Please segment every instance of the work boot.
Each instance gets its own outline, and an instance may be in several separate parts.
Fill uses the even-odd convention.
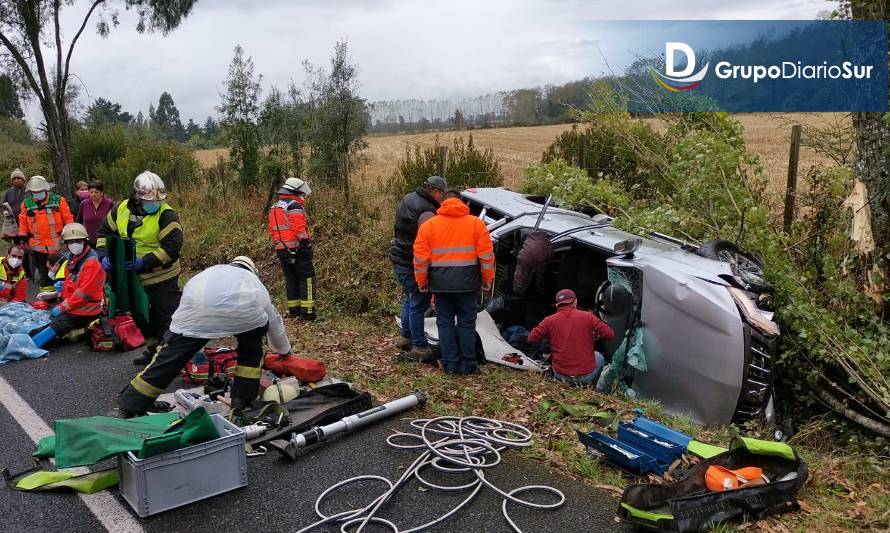
[[[316,317],[316,315],[313,309],[308,310],[303,308],[302,313],[302,319],[308,321],[315,321]]]
[[[122,419],[128,419],[136,417],[142,415],[120,408],[121,407],[116,407],[106,414],[107,417]]]
[[[409,352],[401,354],[400,358],[406,361],[419,363],[427,361],[432,355],[432,349],[428,346],[413,346]]]
[[[158,348],[158,344],[153,344],[151,345],[147,345],[145,350],[143,351],[141,355],[133,359],[133,364],[137,366],[145,366],[151,361],[155,354]]]
[[[302,308],[298,307],[293,307],[288,309],[288,314],[290,318],[301,319],[303,318],[303,313]]]
[[[233,397],[230,401],[230,406],[232,410],[239,409],[243,411],[249,409],[251,406],[252,401],[242,398]]]
[[[398,337],[400,338],[394,341],[394,346],[398,349],[403,352],[408,351],[412,348],[413,344],[411,339],[406,338],[402,337]]]
[[[478,366],[476,366],[469,369],[462,370],[460,371],[460,375],[465,376],[473,375],[481,373],[480,372],[480,370]]]

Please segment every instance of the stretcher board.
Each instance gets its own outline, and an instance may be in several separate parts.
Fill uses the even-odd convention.
[[[483,310],[477,314],[476,325],[476,331],[480,338],[486,359],[490,362],[521,370],[541,372],[548,370],[549,366],[534,360],[512,346],[501,336],[496,324],[487,311]],[[435,317],[427,317],[424,322],[424,330],[431,345],[438,345],[438,331]],[[396,321],[400,325],[400,320],[397,316]]]

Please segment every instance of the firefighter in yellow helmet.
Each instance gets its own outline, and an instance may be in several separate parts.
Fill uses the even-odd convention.
[[[136,260],[127,263],[126,268],[138,273],[149,300],[149,325],[139,324],[147,338],[152,337],[162,340],[168,331],[173,314],[179,305],[181,294],[178,283],[181,268],[179,258],[183,242],[183,232],[177,213],[166,203],[167,195],[165,185],[159,176],[149,171],[144,171],[135,178],[133,190],[130,197],[114,206],[108,214],[97,233],[97,248],[102,254],[108,236],[116,235],[125,238],[132,238],[136,245]],[[141,365],[147,364],[157,349],[158,341],[148,343],[142,356],[134,360],[134,364]],[[106,256],[102,261],[106,270],[112,268]]]

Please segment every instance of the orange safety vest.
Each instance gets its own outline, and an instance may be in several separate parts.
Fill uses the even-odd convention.
[[[70,259],[66,268],[65,279],[63,286],[61,308],[63,312],[81,316],[92,316],[101,314],[106,274],[95,251],[88,248],[80,257]]]
[[[470,215],[467,205],[455,198],[449,198],[443,202],[437,211],[437,215],[420,225],[414,244],[414,273],[418,286],[428,286],[432,292],[466,292],[479,290],[481,281],[489,284],[493,282],[495,271],[492,240],[483,221],[477,217]]]
[[[276,250],[298,248],[300,241],[311,238],[303,205],[306,200],[298,195],[280,195],[278,201],[271,207],[269,215],[269,234],[275,245]]]
[[[23,236],[30,235],[29,245],[31,249],[37,252],[50,254],[59,251],[62,246],[60,235],[64,226],[73,222],[73,218],[65,198],[59,195],[48,193],[46,201],[42,204],[38,204],[32,197],[27,197],[23,202],[19,217],[19,234]]]

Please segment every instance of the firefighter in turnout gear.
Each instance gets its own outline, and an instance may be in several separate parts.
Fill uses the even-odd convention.
[[[101,316],[106,276],[97,253],[88,246],[88,234],[84,226],[78,223],[72,223],[65,226],[61,233],[61,238],[64,242],[70,255],[61,292],[62,302],[52,310],[50,323],[46,326],[30,332],[36,346],[43,347],[56,338],[76,329],[83,328]]]
[[[234,336],[236,340],[237,364],[230,394],[232,408],[245,409],[258,395],[264,354],[263,339],[268,339],[270,349],[275,353],[291,354],[291,347],[281,317],[275,308],[266,289],[257,277],[255,265],[249,257],[237,256],[229,264],[213,266],[191,278],[184,287],[181,305],[174,314],[169,333],[157,354],[145,368],[133,378],[117,399],[118,407],[109,414],[114,417],[125,418],[144,414],[154,403],[156,398],[179,374],[188,361],[212,339]]]
[[[269,232],[276,249],[276,254],[284,271],[288,312],[289,316],[309,320],[315,320],[315,276],[310,232],[304,206],[307,196],[312,192],[307,182],[290,176],[278,192],[278,201],[271,207],[269,215]]]
[[[149,325],[139,324],[146,338],[155,337],[162,340],[169,328],[173,314],[179,305],[181,294],[178,283],[181,268],[179,258],[183,242],[183,232],[177,213],[165,202],[167,195],[164,183],[159,176],[149,171],[145,171],[136,177],[133,191],[129,199],[122,201],[111,209],[97,233],[97,247],[101,252],[106,246],[106,237],[116,235],[122,238],[133,238],[136,246],[136,260],[126,263],[127,270],[137,272],[144,288],[149,301]],[[157,342],[150,342],[142,356],[134,360],[134,364],[143,365],[150,360],[157,348]],[[102,263],[106,271],[112,267],[106,256]]]
[[[26,238],[29,246],[35,283],[44,291],[53,291],[53,284],[47,273],[46,261],[49,255],[59,251],[63,247],[60,233],[64,226],[73,222],[73,216],[64,197],[50,192],[51,186],[43,176],[32,176],[26,186],[26,195],[19,214],[19,238]]]

